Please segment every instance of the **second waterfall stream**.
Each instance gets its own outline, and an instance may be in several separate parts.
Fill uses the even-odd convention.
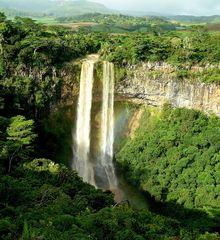
[[[79,175],[84,181],[104,190],[113,190],[117,188],[117,180],[113,162],[114,130],[114,67],[113,63],[105,61],[103,63],[102,91],[99,135],[98,150],[95,155],[96,156],[91,157],[91,120],[93,97],[94,73],[94,66],[97,59],[88,59],[83,62],[82,66],[80,82],[80,89],[77,108],[76,128],[73,134],[74,142],[74,155],[72,165],[73,169],[77,171]]]

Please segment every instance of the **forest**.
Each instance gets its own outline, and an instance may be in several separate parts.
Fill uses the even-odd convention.
[[[219,163],[220,129],[219,117],[207,115],[197,111],[184,109],[174,109],[167,104],[158,114],[151,116],[150,111],[146,110],[141,120],[142,122],[135,139],[130,139],[116,155],[116,160],[130,183],[141,190],[151,199],[152,205],[147,209],[136,209],[126,204],[115,204],[113,194],[109,191],[102,191],[82,181],[75,172],[56,159],[42,146],[46,144],[44,137],[46,133],[43,123],[48,117],[61,96],[61,88],[64,83],[62,71],[66,62],[75,61],[91,53],[99,53],[102,59],[110,61],[120,68],[147,61],[158,62],[164,61],[178,67],[181,79],[194,74],[190,68],[194,65],[205,66],[210,63],[214,66],[197,76],[201,81],[219,84],[220,71],[217,67],[220,60],[219,35],[211,35],[202,28],[195,28],[185,36],[178,32],[169,32],[151,31],[145,35],[129,33],[124,35],[95,32],[74,32],[65,28],[38,24],[33,19],[17,17],[13,20],[8,20],[2,12],[0,18],[0,239],[7,240],[21,239],[25,240],[88,239],[101,240],[160,239],[215,240],[219,239],[220,209],[220,167]]]
[[[194,110],[190,110],[182,108],[174,109],[169,105],[165,105],[162,111],[155,115],[147,110],[142,118],[142,123],[138,133],[135,138],[129,141],[117,155],[117,158],[125,172],[128,174],[128,179],[139,186],[160,202],[175,202],[183,206],[187,209],[202,209],[210,214],[216,214],[218,227],[219,221],[219,197],[219,145],[219,140],[220,122],[218,117],[212,116],[209,117],[202,113]]]

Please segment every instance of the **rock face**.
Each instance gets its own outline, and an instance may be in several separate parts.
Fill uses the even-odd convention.
[[[161,106],[165,103],[169,103],[176,107],[183,107],[200,110],[209,113],[214,113],[220,116],[220,86],[214,85],[208,85],[198,81],[190,82],[189,79],[178,80],[173,73],[176,71],[170,65],[163,64],[161,65],[148,63],[138,67],[134,66],[129,68],[128,71],[130,73],[124,80],[119,82],[116,87],[117,93],[124,96],[129,98],[135,102],[142,103],[154,106]]]
[[[63,105],[69,105],[73,104],[76,100],[78,96],[79,92],[80,75],[81,69],[81,63],[79,62],[69,62],[71,63],[67,63],[63,68],[61,72],[62,83],[61,90],[61,95],[60,104]]]

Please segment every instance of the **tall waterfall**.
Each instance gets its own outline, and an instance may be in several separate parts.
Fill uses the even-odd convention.
[[[107,178],[108,183],[107,183],[110,189],[114,189],[117,185],[117,181],[114,168],[113,161],[113,155],[114,133],[114,67],[113,63],[110,63],[105,61],[103,64],[103,89],[102,104],[102,108],[101,113],[102,111],[101,122],[101,128],[100,155],[101,165],[104,171]]]
[[[95,185],[94,174],[94,170],[89,158],[90,148],[90,127],[91,115],[92,99],[93,81],[93,77],[94,65],[95,61],[91,60],[86,60],[88,61],[83,62],[82,66],[80,82],[80,90],[77,111],[76,133],[75,136],[75,156],[73,168],[74,167],[78,173],[80,177],[82,177],[84,181]]]
[[[113,163],[114,126],[114,65],[108,62],[104,62],[103,65],[102,103],[101,108],[99,131],[100,135],[99,143],[93,142],[97,149],[93,153],[93,149],[90,147],[91,135],[90,137],[91,123],[91,114],[93,90],[93,76],[95,60],[86,60],[82,65],[80,84],[80,90],[77,109],[77,114],[76,131],[74,135],[75,144],[74,151],[73,167],[83,179],[86,182],[103,189],[109,189],[114,190],[117,186],[117,181]]]

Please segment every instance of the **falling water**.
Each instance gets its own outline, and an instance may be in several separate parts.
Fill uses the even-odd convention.
[[[117,181],[113,161],[114,128],[114,64],[107,62],[103,62],[103,82],[101,115],[100,134],[100,142],[99,149],[95,156],[92,157],[90,146],[91,136],[90,138],[91,118],[92,99],[93,91],[93,76],[95,60],[88,60],[83,62],[82,66],[80,84],[80,90],[77,111],[76,133],[74,135],[75,143],[74,152],[73,167],[83,179],[86,182],[103,189],[110,189],[112,190],[117,188]]]
[[[108,62],[104,62],[103,65],[103,89],[102,106],[101,127],[100,156],[102,170],[103,170],[107,179],[107,182],[109,189],[115,189],[117,185],[117,181],[114,168],[113,161],[113,154],[114,132],[114,66],[113,64]]]
[[[97,115],[96,109],[95,112],[94,110],[96,122],[92,131],[92,142],[90,137],[91,125],[91,116],[93,92],[93,85],[94,65],[97,59],[97,56],[93,55],[83,62],[82,66],[80,84],[80,90],[77,109],[76,129],[73,134],[74,141],[73,152],[74,154],[72,166],[83,180],[91,184],[97,188],[100,188],[106,190],[111,190],[115,195],[115,200],[118,202],[128,198],[134,202],[138,202],[138,206],[145,201],[140,200],[140,194],[133,189],[129,189],[126,183],[121,184],[116,177],[113,161],[114,129],[114,64],[107,62],[103,62],[103,70],[102,99],[100,111]],[[137,196],[137,200],[133,197]]]
[[[82,66],[80,84],[80,90],[77,111],[77,117],[76,128],[75,141],[76,145],[75,150],[75,157],[73,165],[73,169],[74,167],[78,173],[80,177],[82,177],[84,181],[94,185],[95,186],[94,174],[94,170],[89,158],[90,148],[90,124],[91,118],[92,96],[93,82],[94,60],[88,60],[83,62]]]

